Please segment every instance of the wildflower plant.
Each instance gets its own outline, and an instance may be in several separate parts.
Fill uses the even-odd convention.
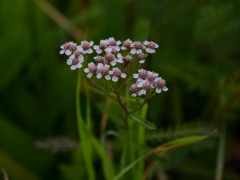
[[[92,155],[89,155],[89,150],[94,146],[99,155],[102,159],[103,167],[106,179],[118,179],[124,175],[129,169],[128,165],[132,167],[131,162],[137,158],[137,155],[142,156],[143,151],[139,150],[137,154],[133,156],[133,145],[136,140],[135,131],[136,135],[143,138],[137,138],[137,143],[144,143],[144,132],[142,128],[154,129],[155,128],[154,124],[146,120],[147,104],[148,100],[157,94],[169,90],[166,86],[166,81],[158,74],[160,73],[144,69],[144,63],[148,61],[148,57],[155,52],[159,45],[152,41],[147,41],[141,42],[128,39],[122,42],[111,37],[110,38],[103,40],[96,44],[92,41],[83,41],[78,45],[73,42],[68,42],[60,46],[60,54],[64,54],[68,56],[67,63],[70,67],[71,70],[78,70],[78,78],[76,94],[76,102],[78,126],[80,139],[89,179],[95,179],[93,163],[92,162]],[[91,131],[91,126],[89,100],[87,104],[86,121],[81,117],[79,96],[80,82],[83,78],[85,87],[87,82],[89,88],[106,95],[110,99],[116,102],[119,106],[118,111],[122,111],[122,121],[124,132],[123,150],[121,159],[122,163],[121,166],[122,168],[120,173],[116,175],[106,152],[102,150],[102,146],[98,142]],[[124,177],[127,179],[139,179],[141,172],[138,178],[136,173],[132,173],[135,178],[131,177]],[[143,126],[133,126],[134,120]],[[107,136],[107,131],[106,134],[102,136]],[[115,134],[118,134],[117,130]],[[140,170],[142,171],[139,165]]]
[[[149,54],[154,54],[159,45],[152,41],[147,41],[141,42],[128,39],[122,42],[111,37],[104,40],[100,40],[99,44],[96,44],[92,41],[82,41],[79,46],[73,42],[68,42],[60,46],[61,47],[60,54],[64,54],[68,56],[67,64],[71,66],[71,70],[80,69],[82,76],[86,78],[91,87],[95,88],[108,96],[117,102],[118,102],[124,111],[126,116],[132,115],[143,107],[147,102],[151,98],[155,95],[168,90],[166,86],[166,82],[163,78],[159,76],[159,73],[150,71],[143,68]],[[129,97],[138,104],[132,109],[132,105],[130,108]],[[94,57],[90,60],[87,60],[87,55],[91,53]]]

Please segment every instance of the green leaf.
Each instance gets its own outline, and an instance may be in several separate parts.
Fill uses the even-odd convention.
[[[144,118],[133,115],[130,115],[131,118],[142,125],[144,128],[151,130],[155,129],[155,125],[152,123],[148,121]]]
[[[193,136],[185,137],[173,140],[163,144],[161,146],[177,145],[181,145],[179,146],[191,144],[202,141],[203,140],[207,138],[209,136],[203,135],[199,135],[201,136]]]

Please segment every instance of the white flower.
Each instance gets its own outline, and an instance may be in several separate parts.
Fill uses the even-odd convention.
[[[160,77],[155,79],[155,83],[156,89],[154,90],[158,93],[161,93],[163,91],[168,91],[168,88],[166,87],[165,86],[166,83],[165,80]]]
[[[134,73],[133,76],[134,78],[138,78],[145,79],[147,76],[148,71],[147,71],[143,69],[139,69],[138,72],[139,73]]]
[[[94,57],[94,58],[97,63],[103,63],[104,65],[105,61],[105,57],[99,56],[98,56]]]
[[[129,52],[132,54],[137,54],[142,53],[142,49],[146,49],[145,48],[144,44],[143,46],[141,42],[137,41],[133,43],[132,43],[130,47],[132,47],[132,50]]]
[[[65,54],[69,56],[70,55],[75,51],[77,50],[77,44],[72,42],[68,42],[64,44],[59,47],[63,50],[60,51],[60,54]]]
[[[71,55],[67,61],[67,64],[70,65],[71,65],[71,70],[75,70],[77,68],[81,68],[82,66],[82,62],[84,61],[84,57],[80,54],[77,58],[74,54],[72,55]]]
[[[131,93],[132,96],[135,97],[138,95],[140,96],[141,95],[139,90],[140,90],[137,86],[136,84],[132,84],[129,89],[130,89]]]
[[[93,74],[96,74],[97,70],[97,66],[92,62],[90,63],[88,63],[88,68],[85,68],[84,71],[85,73],[89,73],[87,75],[88,78],[92,77]]]
[[[146,79],[151,82],[155,80],[156,77],[157,79],[158,75],[158,74],[154,72],[148,71],[147,72]]]
[[[126,78],[126,74],[121,72],[122,71],[118,68],[113,68],[113,70],[108,72],[110,73],[108,74],[112,75],[112,81],[117,82],[120,75],[122,78]]]
[[[154,43],[156,42],[150,41],[144,41],[144,43],[142,44],[146,45],[147,49],[146,48],[146,52],[151,53],[155,53],[155,49],[159,47],[158,44]]]
[[[106,65],[101,64],[103,63],[98,63],[97,68],[97,72],[96,72],[98,80],[99,79],[103,76],[104,76],[106,80],[110,80],[111,78],[109,74],[109,65],[104,64]]]
[[[139,53],[138,56],[139,63],[142,64],[145,62],[145,57],[146,59],[147,55],[142,53]]]
[[[106,52],[105,58],[106,62],[112,65],[113,66],[115,66],[117,64],[117,60],[114,54],[108,52],[107,54]]]
[[[128,55],[124,57],[123,55],[119,53],[117,56],[117,60],[115,60],[119,63],[125,63],[126,64],[130,62],[132,58],[132,56]]]
[[[123,42],[123,46],[121,48],[122,50],[126,50],[131,47],[132,41],[129,39],[128,39]]]
[[[101,40],[99,45],[95,45],[92,47],[96,50],[97,54],[99,54],[103,52],[107,47],[108,45],[108,41],[106,40]]]
[[[93,49],[92,51],[91,47],[94,43],[92,42],[94,41],[87,42],[89,41],[82,41],[80,46],[78,46],[78,50],[84,54],[89,54],[93,53]]]
[[[111,52],[113,48],[114,49],[118,51],[120,50],[119,44],[120,46],[121,42],[122,41],[114,41],[116,40],[112,37],[110,37],[107,41],[106,39],[108,46],[105,50],[107,52]]]

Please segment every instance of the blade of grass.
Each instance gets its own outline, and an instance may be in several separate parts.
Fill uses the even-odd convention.
[[[94,168],[92,160],[91,141],[88,140],[88,137],[83,129],[85,125],[84,121],[81,115],[81,111],[80,96],[80,87],[82,82],[81,79],[81,73],[79,69],[77,78],[76,97],[76,108],[78,127],[79,137],[81,142],[81,146],[83,153],[83,157],[85,162],[88,175],[89,179],[92,180],[96,179],[95,174]],[[85,102],[87,103],[87,124],[86,128],[90,131],[90,111],[89,102]],[[86,100],[89,101],[89,98]]]
[[[166,152],[170,150],[174,149],[178,147],[188,145],[202,141],[208,137],[209,136],[192,136],[188,137],[182,138],[175,140],[174,140],[164,144],[164,145],[159,146],[156,148],[149,151],[143,155],[138,158],[130,164],[123,169],[120,173],[115,176],[113,180],[117,180],[119,179],[126,173],[131,169],[138,163],[143,160],[147,157],[154,153],[158,153],[161,152],[162,154],[162,155]]]
[[[92,159],[92,155],[88,154],[92,152],[92,150],[91,146],[92,144],[99,155],[101,159],[101,161],[103,165],[104,172],[107,180],[111,180],[114,176],[114,172],[113,167],[104,149],[96,139],[93,135],[90,130],[91,126],[91,119],[90,112],[91,114],[90,107],[90,103],[89,95],[88,95],[86,104],[87,108],[86,116],[87,118],[87,125],[84,121],[81,115],[81,110],[80,112],[81,107],[80,102],[80,96],[79,91],[80,93],[81,79],[81,71],[79,71],[78,74],[77,82],[76,95],[76,101],[77,115],[78,127],[79,135],[81,139],[81,146],[83,149],[83,154],[85,161],[87,170],[89,175],[89,179],[96,179],[95,174],[94,168],[91,159]]]
[[[136,157],[142,156],[140,155],[144,153],[144,151],[141,147],[142,147],[145,145],[145,130],[143,126],[136,126],[138,127],[137,144],[139,144],[141,146],[139,149],[137,153],[137,155]],[[140,161],[136,167],[136,172],[138,173],[135,173],[135,179],[142,179],[142,178],[144,174],[144,161]],[[140,113],[140,117],[144,118],[145,120],[146,118],[148,109],[148,105],[146,103],[142,109],[141,109]]]

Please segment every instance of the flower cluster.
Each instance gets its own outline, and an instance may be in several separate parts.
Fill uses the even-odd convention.
[[[155,42],[151,41],[144,41],[143,43],[139,41],[134,42],[129,39],[122,42],[114,39],[115,38],[111,37],[100,41],[99,45],[94,45],[94,41],[82,41],[79,46],[73,42],[68,42],[59,47],[61,48],[60,54],[64,54],[68,56],[67,64],[70,65],[72,70],[84,67],[83,70],[87,75],[87,78],[91,78],[94,77],[98,79],[103,78],[108,81],[117,82],[121,79],[126,79],[122,82],[126,85],[132,80],[137,79],[135,83],[130,86],[130,90],[133,96],[140,96],[144,95],[149,91],[154,89],[158,93],[169,90],[165,86],[165,80],[160,77],[159,78],[157,73],[152,72],[142,69],[138,70],[138,73],[134,73],[140,65],[144,63],[149,54],[155,53],[155,49],[159,47]],[[85,58],[86,54],[90,54],[94,53],[95,51],[96,55],[93,62],[85,62]],[[125,68],[128,66],[130,68]],[[132,79],[130,78],[133,75]]]
[[[161,91],[167,91],[168,89],[169,88],[165,87],[165,80],[160,77],[158,77],[158,74],[154,72],[148,71],[143,69],[139,69],[141,70],[138,70],[138,73],[134,73],[133,76],[133,77],[137,79],[135,83],[130,86],[130,90],[131,92],[133,97],[138,96],[144,95],[150,90],[155,89],[156,93],[161,93]]]

